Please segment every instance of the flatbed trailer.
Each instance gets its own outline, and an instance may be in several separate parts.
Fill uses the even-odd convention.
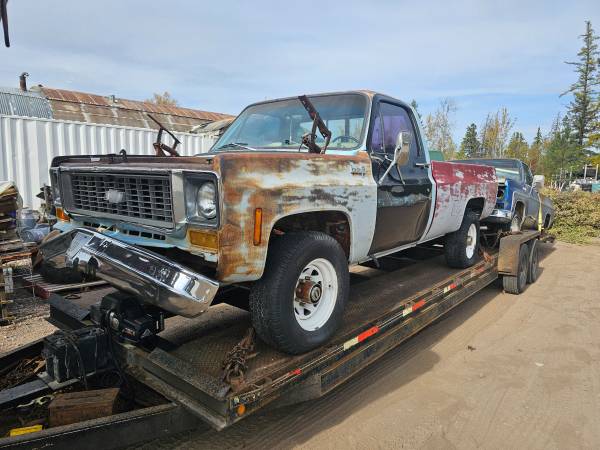
[[[372,265],[352,272],[350,296],[341,329],[327,345],[303,355],[294,356],[281,353],[257,340],[248,345],[252,337],[248,312],[228,305],[218,305],[196,319],[173,318],[167,321],[167,326],[152,350],[120,342],[115,349],[122,366],[132,380],[162,398],[160,402],[112,416],[8,438],[0,438],[0,448],[27,448],[75,446],[79,448],[93,447],[101,440],[104,448],[122,447],[198,426],[200,420],[219,430],[231,425],[268,405],[276,407],[313,399],[323,396],[398,345],[501,277],[505,291],[517,294],[524,289],[526,283],[537,280],[539,242],[548,238],[536,230],[502,237],[498,249],[488,249],[477,264],[465,270],[448,269],[439,248],[423,248],[383,258]],[[51,298],[51,321],[63,329],[76,328],[88,324],[87,311],[108,290],[102,290],[71,301],[55,294]],[[42,349],[38,342],[0,358],[0,367]],[[228,377],[223,367],[233,358],[239,364],[237,377]]]

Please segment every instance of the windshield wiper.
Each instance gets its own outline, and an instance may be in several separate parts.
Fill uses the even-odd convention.
[[[235,147],[236,147],[254,151],[258,150],[247,145],[247,143],[232,142],[221,146],[216,149],[218,150],[226,148]]]
[[[330,141],[332,134],[323,121],[315,107],[305,94],[298,97],[298,98],[308,113],[311,119],[313,120],[312,129],[310,133],[306,133],[302,138],[302,142],[308,149],[310,153],[318,153],[316,154],[324,153]],[[316,143],[316,130],[318,126],[319,131],[325,140],[324,144],[322,148]]]

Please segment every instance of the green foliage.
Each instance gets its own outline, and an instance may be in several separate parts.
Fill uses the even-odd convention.
[[[559,192],[547,189],[543,193],[553,200],[556,214],[553,229],[552,227],[551,232],[556,235],[558,239],[568,242],[575,243],[590,243],[592,239],[600,238],[600,193],[594,193],[578,191],[572,192]]]
[[[466,132],[461,144],[459,153],[455,156],[459,159],[464,159],[473,158],[478,156],[481,148],[481,144],[477,136],[477,126],[473,123],[467,127]]]
[[[418,104],[415,99],[413,99],[410,104],[411,106],[417,114],[420,121],[422,118],[421,114],[418,109]]]
[[[566,62],[575,67],[578,78],[563,95],[572,93],[573,97],[568,110],[568,116],[577,144],[581,146],[587,145],[587,139],[590,134],[598,134],[599,95],[598,88],[600,84],[600,75],[598,71],[598,63],[600,54],[596,42],[599,38],[595,35],[590,21],[586,21],[586,32],[580,36],[585,43],[578,53],[578,62]]]
[[[574,140],[570,120],[566,117],[561,120],[558,116],[555,121],[549,138],[546,144],[544,159],[544,172],[548,175],[564,173],[582,166],[586,160],[586,154],[583,148]]]
[[[528,161],[529,146],[524,137],[522,133],[517,131],[513,133],[509,142],[505,155],[506,157],[519,159],[526,162]]]

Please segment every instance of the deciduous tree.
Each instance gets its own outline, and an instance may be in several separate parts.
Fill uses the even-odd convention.
[[[504,155],[509,134],[515,123],[515,119],[510,116],[507,108],[503,107],[493,114],[488,114],[480,132],[480,139],[482,147],[481,152],[481,156],[496,158],[503,157]]]
[[[452,116],[456,110],[456,105],[452,99],[447,98],[441,100],[438,109],[432,114],[428,114],[425,119],[425,134],[431,149],[442,151],[445,159],[452,159],[456,151],[456,145],[453,140],[452,135],[453,125]]]
[[[168,91],[162,93],[154,93],[152,98],[145,100],[147,102],[152,103],[157,105],[172,106],[178,106],[178,103],[176,99],[174,99]]]

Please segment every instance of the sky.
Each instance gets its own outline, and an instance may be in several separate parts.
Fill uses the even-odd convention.
[[[251,102],[287,96],[354,89],[372,89],[409,102],[415,98],[422,116],[435,110],[441,98],[452,98],[457,106],[453,119],[455,139],[458,145],[471,121],[480,126],[487,114],[505,106],[516,119],[515,131],[520,131],[531,141],[538,127],[546,134],[554,118],[568,106],[569,96],[559,97],[576,78],[572,68],[563,62],[575,59],[586,20],[590,20],[600,35],[600,1],[464,1],[302,1],[201,1],[105,0],[98,2],[75,0],[15,0],[8,2],[11,48],[0,47],[0,86],[18,86],[18,75],[25,70],[31,75],[28,83],[141,100],[166,90],[184,107],[235,114]]]

